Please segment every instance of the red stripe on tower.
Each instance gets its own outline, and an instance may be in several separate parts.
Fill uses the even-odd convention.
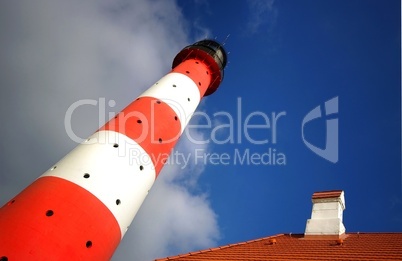
[[[173,70],[157,82],[100,129],[61,160],[8,203],[0,209],[0,261],[17,260],[41,260],[51,257],[52,260],[109,260],[128,228],[173,148],[202,98],[214,92],[218,87],[223,78],[223,70],[226,64],[226,53],[220,44],[211,40],[204,40],[184,48],[173,60]]]

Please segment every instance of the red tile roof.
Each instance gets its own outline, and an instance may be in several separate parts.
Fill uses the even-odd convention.
[[[156,261],[175,260],[185,261],[208,260],[221,260],[244,261],[252,260],[256,261],[269,260],[402,260],[402,233],[347,233],[344,239],[321,239],[311,240],[304,238],[304,234],[281,234],[254,240],[190,253],[159,259]]]
[[[340,196],[342,192],[342,190],[331,190],[329,191],[316,192],[312,195],[312,199],[330,198],[336,198]]]

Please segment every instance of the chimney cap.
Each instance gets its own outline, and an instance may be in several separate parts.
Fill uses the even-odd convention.
[[[315,203],[334,202],[338,202],[341,204],[343,211],[346,207],[345,202],[344,191],[342,190],[330,190],[326,191],[321,191],[313,193],[312,198],[312,202]]]
[[[312,199],[316,199],[333,198],[337,198],[341,196],[343,192],[343,190],[330,190],[328,191],[322,191],[313,193],[312,198]]]

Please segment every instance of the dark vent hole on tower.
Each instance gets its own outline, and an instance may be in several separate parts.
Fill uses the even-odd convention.
[[[120,205],[121,204],[121,200],[119,199],[116,200],[116,205]]]
[[[12,200],[6,204],[9,205],[7,206],[12,205],[15,201],[15,200]],[[0,261],[1,261],[1,260],[0,259]]]
[[[90,177],[90,174],[86,173],[82,176],[87,179],[88,178]]]
[[[6,256],[2,256],[1,258],[0,256],[0,261],[8,261],[8,258]]]
[[[142,122],[143,121],[139,119],[138,121],[137,119],[137,123],[141,124]]]
[[[178,117],[176,116],[174,118],[176,122],[178,119]]]
[[[171,86],[176,87],[178,87],[174,84]]]
[[[158,104],[160,104],[162,102],[158,100],[157,103]]]
[[[158,139],[159,143],[162,143],[162,138],[160,138]]]
[[[198,85],[201,86],[201,82],[198,82]]]
[[[86,248],[91,248],[92,246],[92,241],[87,241],[86,244]]]
[[[199,62],[197,61],[194,63],[199,64]]]
[[[54,213],[53,210],[47,210],[46,212],[46,216],[50,217],[51,215],[52,217]]]
[[[145,168],[141,165],[139,168],[141,171]]]
[[[207,70],[206,72],[207,76],[209,73]]]
[[[57,167],[58,166],[53,166],[50,170],[52,171],[56,169]]]
[[[186,71],[187,74],[190,74],[190,71]]]
[[[118,148],[119,146],[116,142],[113,146],[114,148]]]
[[[189,101],[190,101],[190,98],[186,99]]]

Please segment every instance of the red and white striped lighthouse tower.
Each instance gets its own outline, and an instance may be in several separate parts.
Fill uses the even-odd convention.
[[[217,89],[223,78],[223,71],[226,64],[226,52],[220,44],[212,40],[204,40],[183,48],[173,60],[172,71],[163,77],[90,137],[53,166],[24,190],[0,208],[0,261],[51,260],[57,261],[72,260],[109,260],[120,242],[163,166],[169,154],[180,136],[202,98],[212,93]]]

